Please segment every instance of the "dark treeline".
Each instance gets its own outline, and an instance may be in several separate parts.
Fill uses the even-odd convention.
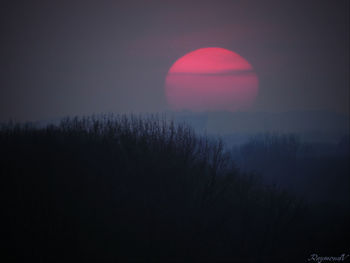
[[[3,238],[6,242],[2,256],[6,262],[21,262],[33,259],[39,262],[78,260],[83,261],[180,261],[184,260],[250,262],[303,262],[315,252],[335,256],[347,251],[349,242],[348,215],[345,210],[330,214],[331,208],[316,209],[286,192],[264,184],[257,175],[238,169],[230,154],[224,151],[222,142],[195,135],[192,129],[185,125],[175,125],[171,122],[154,117],[144,119],[140,117],[115,116],[111,117],[64,119],[60,125],[38,128],[27,125],[8,124],[3,126],[0,131],[1,179],[3,230]]]
[[[233,158],[241,169],[245,171],[254,171],[260,174],[265,183],[278,185],[278,187],[286,189],[306,198],[309,202],[320,203],[329,203],[336,204],[340,206],[349,207],[350,203],[350,185],[349,162],[349,141],[348,136],[344,136],[338,143],[313,143],[302,141],[297,134],[286,134],[266,133],[254,136],[246,143],[234,148],[232,152]]]

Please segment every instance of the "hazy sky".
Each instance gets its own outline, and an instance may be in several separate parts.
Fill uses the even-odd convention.
[[[0,10],[1,30],[0,50],[1,54],[0,65],[1,72],[0,87],[0,121],[12,118],[18,120],[38,120],[55,118],[67,115],[76,115],[106,112],[154,112],[168,110],[164,89],[164,82],[168,70],[178,58],[193,50],[204,47],[222,47],[238,53],[250,62],[259,78],[259,94],[252,110],[278,112],[301,110],[324,110],[348,113],[349,103],[349,72],[348,36],[349,6],[348,1],[294,1],[287,1],[118,1],[2,1]]]

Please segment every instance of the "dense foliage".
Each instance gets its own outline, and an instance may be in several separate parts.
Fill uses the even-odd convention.
[[[3,255],[7,261],[22,261],[32,259],[45,262],[74,260],[113,261],[140,260],[144,261],[195,260],[217,261],[221,260],[257,262],[266,261],[292,262],[296,259],[304,260],[317,249],[327,248],[330,243],[338,242],[341,250],[343,236],[320,242],[316,233],[328,234],[334,230],[313,227],[312,216],[303,202],[278,189],[263,185],[255,175],[241,172],[225,151],[222,142],[197,136],[190,127],[154,117],[143,118],[132,116],[106,116],[100,117],[65,119],[59,125],[40,128],[24,125],[9,124],[2,127],[0,133],[0,146],[3,213],[4,220],[3,231],[6,242]],[[340,225],[336,233],[342,233],[343,229]]]

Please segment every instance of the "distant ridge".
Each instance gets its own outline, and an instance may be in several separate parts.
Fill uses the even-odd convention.
[[[292,111],[279,113],[263,112],[214,112],[196,113],[185,111],[183,112],[172,113],[176,120],[186,122],[190,124],[195,128],[197,132],[206,132],[207,134],[218,135],[225,137],[229,137],[233,135],[237,136],[241,138],[246,137],[252,134],[269,132],[280,133],[296,133],[301,135],[305,140],[331,142],[337,141],[343,137],[349,135],[349,115],[326,111]]]
[[[197,133],[205,133],[210,136],[215,136],[219,135],[225,140],[229,141],[230,144],[238,144],[244,142],[251,136],[258,133],[264,133],[268,132],[275,133],[295,133],[301,136],[304,140],[312,142],[330,142],[335,143],[345,137],[349,136],[349,115],[340,113],[318,110],[320,111],[292,111],[276,113],[268,112],[229,112],[225,111],[211,112],[201,112],[181,111],[177,112],[169,111],[157,113],[136,113],[136,115],[155,115],[162,116],[169,120],[173,120],[178,123],[184,122],[192,126]],[[36,126],[43,127],[52,124],[57,125],[62,118],[53,118],[48,120],[34,121],[30,123]],[[104,114],[96,114],[97,117]]]

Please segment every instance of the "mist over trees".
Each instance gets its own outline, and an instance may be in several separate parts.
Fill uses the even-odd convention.
[[[6,244],[4,256],[6,261],[21,261],[32,259],[45,262],[74,260],[87,261],[196,261],[271,262],[293,262],[306,259],[317,250],[335,255],[346,252],[349,239],[348,210],[309,204],[294,194],[265,182],[267,177],[275,178],[279,173],[284,179],[297,176],[300,154],[308,150],[294,135],[264,135],[254,138],[234,153],[226,150],[222,141],[197,135],[191,127],[185,124],[177,124],[160,117],[122,116],[118,115],[80,118],[64,118],[59,125],[49,125],[43,128],[27,125],[11,124],[3,125],[0,130],[1,188],[3,204],[3,234]],[[327,171],[321,166],[323,172],[320,180],[329,173],[337,174],[338,170],[332,170],[344,162],[336,158]],[[309,161],[308,155],[304,153],[303,162]],[[317,158],[313,167],[321,164]]]
[[[350,200],[349,154],[349,141],[345,135],[338,143],[312,143],[304,141],[296,134],[263,133],[251,137],[247,142],[233,148],[231,153],[238,166],[244,171],[254,171],[262,176],[263,181],[268,184],[274,184],[281,188],[285,189],[302,196],[311,202],[326,202],[348,207]]]

